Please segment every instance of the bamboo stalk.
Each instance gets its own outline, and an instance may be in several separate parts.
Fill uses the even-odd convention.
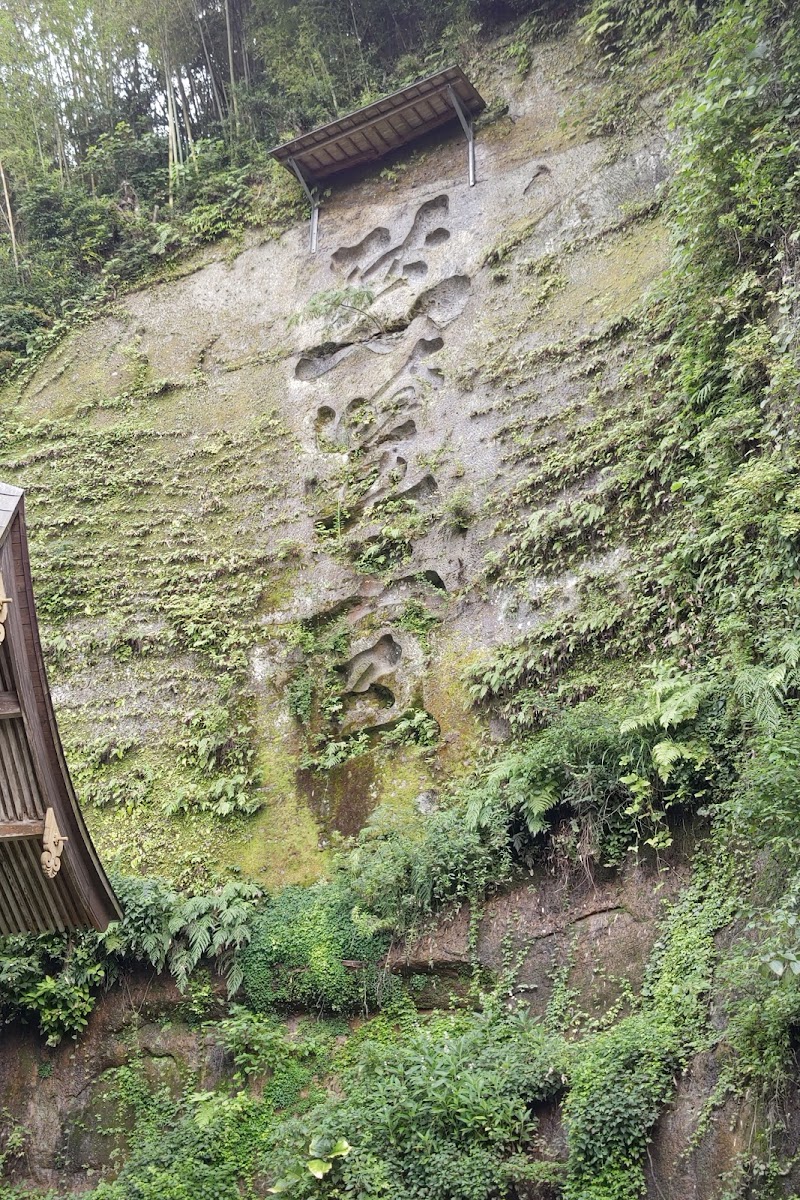
[[[223,113],[221,100],[214,70],[209,51],[204,29],[202,18],[195,4],[195,14],[199,30],[203,52],[208,72],[211,89],[221,126],[224,126],[225,117]]]
[[[224,4],[226,25],[231,99],[236,134],[238,139],[240,128],[238,106],[236,95],[236,86],[233,51],[230,10],[230,0],[225,0]]]
[[[176,75],[177,81],[177,88],[185,127],[190,158],[195,162],[195,171],[196,169],[196,158],[195,143],[192,131],[189,105],[185,90],[181,73],[179,69]]]
[[[2,159],[0,159],[0,176],[2,183],[4,197],[6,210],[6,217],[10,235],[15,273],[17,280],[19,280],[19,261],[15,228],[7,181]]]

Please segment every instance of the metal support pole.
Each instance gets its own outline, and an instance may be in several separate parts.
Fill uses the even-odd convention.
[[[309,186],[294,158],[290,157],[288,161],[302,188],[311,206],[310,241],[310,253],[316,253],[318,236],[318,223],[320,203],[318,198]]]
[[[448,85],[447,92],[464,131],[468,145],[468,159],[469,187],[475,186],[476,178],[474,133],[472,120],[465,111],[459,98],[452,86]]]
[[[310,250],[312,254],[316,253],[317,247],[318,233],[319,203],[313,203],[311,216],[310,237]]]

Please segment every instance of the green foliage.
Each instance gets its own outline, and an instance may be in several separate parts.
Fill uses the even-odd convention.
[[[727,806],[735,834],[759,848],[766,848],[786,868],[797,864],[797,830],[799,821],[797,781],[800,765],[800,717],[793,711],[791,717],[772,735],[759,737],[745,754],[740,773]]]
[[[371,747],[369,731],[363,730],[355,734],[343,738],[324,741],[316,755],[306,757],[303,761],[303,766],[316,771],[329,771],[368,752]]]
[[[156,881],[123,879],[118,893],[124,912],[123,921],[112,925],[100,938],[102,946],[119,958],[136,958],[148,960],[160,970],[166,965],[182,990],[187,985],[189,975],[203,957],[212,960],[226,980],[231,994],[237,991],[242,981],[239,952],[250,941],[255,904],[262,892],[253,883],[230,881],[212,893],[183,897]]]
[[[514,1182],[525,1178],[524,1159],[534,1142],[536,1122],[531,1109],[563,1088],[564,1045],[515,1013],[509,1014],[494,1000],[483,1014],[435,1018],[428,1026],[417,1023],[385,1042],[362,1041],[351,1067],[343,1071],[344,1099],[332,1096],[299,1121],[289,1121],[276,1129],[268,1152],[269,1173],[278,1178],[273,1190],[297,1196],[391,1195],[403,1200],[423,1194],[435,1200],[487,1200],[491,1196],[509,1196]],[[310,1147],[326,1148],[330,1168],[315,1170],[307,1160]],[[334,1163],[334,1147],[342,1149]]]
[[[694,808],[708,791],[709,782],[704,765],[711,754],[707,742],[693,733],[700,707],[711,690],[709,683],[666,668],[655,668],[655,683],[645,698],[645,707],[621,721],[622,712],[592,701],[579,702],[574,708],[550,711],[548,727],[501,756],[464,789],[465,821],[475,829],[504,812],[512,833],[512,843],[518,856],[527,862],[542,850],[541,835],[552,831],[560,852],[586,866],[592,861],[619,865],[628,849],[644,844],[663,849],[671,841],[666,819],[670,807]]]
[[[254,1013],[243,1006],[233,1005],[226,1018],[213,1027],[215,1033],[221,1040],[227,1052],[232,1056],[237,1072],[236,1081],[241,1083],[253,1076],[263,1076],[279,1067],[285,1055],[285,1031],[278,1019],[259,1013]]]
[[[367,735],[341,736],[340,719],[343,712],[342,689],[342,668],[349,650],[351,633],[346,621],[334,620],[326,622],[304,622],[290,629],[288,639],[291,647],[302,652],[304,660],[294,670],[286,691],[289,711],[304,730],[306,741],[305,767],[318,770],[328,770],[366,751],[369,747]]]
[[[314,319],[321,318],[329,322],[331,326],[350,318],[350,314],[354,313],[372,322],[380,335],[386,331],[378,317],[369,310],[375,299],[375,293],[367,288],[345,287],[330,289],[314,294],[307,302],[302,312],[292,319],[295,324],[301,319]]]
[[[24,1156],[29,1138],[29,1131],[15,1119],[8,1109],[4,1107],[0,1111],[0,1173]]]
[[[641,1194],[643,1157],[651,1125],[672,1090],[674,1073],[712,1040],[707,1011],[717,956],[715,932],[730,919],[738,900],[728,861],[714,857],[698,864],[694,880],[668,916],[635,1011],[616,1023],[569,1042],[507,1006],[505,990],[479,996],[479,1011],[418,1016],[402,996],[389,1003],[384,1015],[367,1024],[337,1053],[330,1029],[305,1022],[292,1037],[274,1017],[237,1006],[219,1023],[206,1027],[234,1058],[233,1088],[209,1092],[186,1090],[177,1099],[147,1083],[137,1059],[109,1074],[109,1096],[128,1135],[130,1154],[115,1182],[99,1186],[93,1200],[139,1200],[143,1197],[235,1196],[258,1178],[276,1192],[305,1197],[350,1194],[390,1195],[407,1200],[422,1194],[442,1200],[507,1200],[532,1183],[559,1184],[565,1196],[590,1200],[631,1200]],[[334,957],[379,944],[364,933],[357,948],[350,896],[341,881],[308,889],[289,889],[268,903],[257,920],[247,968],[268,1002],[323,1003],[329,990],[341,1004],[347,993]],[[569,1157],[566,1165],[540,1159],[536,1108],[564,1095]],[[314,992],[293,982],[293,976],[316,974]]]
[[[368,931],[353,916],[354,897],[344,881],[322,882],[309,888],[289,887],[265,901],[254,923],[252,938],[242,958],[246,998],[259,1012],[268,1012],[277,1007],[301,1007],[312,1010],[339,1012],[362,1011],[374,1006],[379,982],[378,961],[385,948],[385,940]]]
[[[523,642],[503,648],[470,675],[475,702],[495,704],[518,731],[548,723],[554,709],[603,690],[600,655],[628,667],[656,653],[684,670],[707,672],[744,725],[743,732],[775,730],[794,693],[797,555],[794,493],[798,467],[792,396],[797,387],[794,284],[798,122],[793,84],[800,57],[796,16],[766,1],[717,5],[714,18],[693,43],[704,55],[696,87],[689,87],[674,116],[680,137],[668,211],[675,237],[675,264],[635,336],[640,357],[613,394],[617,410],[604,403],[590,423],[546,433],[512,430],[519,456],[530,458],[534,468],[513,494],[496,502],[508,540],[487,571],[519,584],[532,573],[554,578],[570,564],[579,571],[576,608],[547,618]],[[681,12],[674,5],[594,4],[586,20],[591,40],[615,56],[661,37],[665,30],[685,33],[684,19],[703,21],[703,10]],[[707,745],[684,734],[650,742],[651,766],[669,788],[700,794]],[[636,536],[637,554],[621,579],[596,574],[583,564],[589,551],[602,554]],[[586,341],[547,352],[568,358],[593,353]],[[504,376],[522,383],[527,359]],[[641,788],[632,770],[626,786]],[[573,484],[577,497],[562,495]]]
[[[730,861],[713,858],[696,863],[694,880],[669,915],[662,938],[654,949],[643,991],[640,1009],[611,1027],[579,1041],[572,1049],[569,1071],[570,1087],[564,1106],[569,1156],[565,1200],[634,1200],[645,1193],[643,1161],[649,1133],[664,1103],[671,1095],[677,1070],[710,1040],[708,1004],[718,954],[714,936],[735,914],[737,901]]]
[[[255,731],[246,651],[257,636],[257,614],[264,590],[264,547],[241,537],[272,483],[261,485],[255,477],[284,428],[270,409],[245,434],[161,437],[127,412],[156,384],[148,361],[135,337],[123,347],[124,364],[115,397],[87,397],[88,418],[6,423],[0,450],[7,478],[25,483],[39,614],[51,680],[56,684],[79,663],[91,671],[105,660],[131,664],[132,672],[150,691],[151,719],[133,746],[123,714],[131,705],[104,703],[102,687],[93,698],[96,708],[73,728],[62,722],[69,759],[82,802],[140,812],[143,818],[163,812],[202,811],[217,819],[258,808],[262,800],[254,759]],[[91,417],[92,399],[121,409],[116,421],[98,430]],[[181,701],[159,699],[159,679],[176,682]],[[182,654],[192,655],[191,687],[181,686]],[[241,488],[241,472],[251,477],[245,498]],[[103,728],[107,751],[98,745],[96,729]]]
[[[219,1040],[233,1059],[235,1067],[233,1082],[236,1087],[255,1085],[261,1098],[277,1110],[298,1105],[304,1091],[308,1089],[316,1073],[329,1069],[333,1035],[333,1031],[323,1023],[307,1020],[301,1023],[296,1034],[289,1039],[285,1024],[273,1016],[253,1012],[243,1006],[233,1005],[224,1019],[207,1027],[211,1035]]]
[[[194,1091],[191,1076],[177,1096],[149,1081],[144,1062],[134,1055],[126,1065],[106,1073],[105,1108],[113,1114],[107,1133],[124,1133],[130,1151],[114,1182],[103,1182],[91,1194],[93,1200],[147,1200],[168,1196],[169,1200],[231,1200],[243,1194],[253,1195],[260,1168],[260,1156],[287,1105],[301,1110],[311,1102],[303,1097],[309,1092],[316,1097],[315,1080],[330,1069],[337,1031],[317,1022],[303,1022],[292,1037],[276,1022],[234,1006],[228,1019],[207,1027],[208,1037],[218,1039],[233,1054],[238,1066],[233,1086],[214,1091]],[[250,1092],[246,1087],[251,1080],[259,1085]]]
[[[181,990],[186,989],[190,974],[202,960],[210,961],[227,981],[229,993],[235,993],[242,981],[239,953],[250,939],[255,902],[262,893],[251,883],[229,882],[212,893],[183,897],[158,880],[115,876],[113,882],[124,912],[123,920],[112,923],[104,933],[85,932],[72,936],[58,934],[0,939],[0,1018],[4,1023],[17,1018],[35,1021],[50,1045],[56,1044],[66,1035],[77,1036],[86,1026],[101,984],[113,982],[128,964],[146,961],[157,970],[169,970]]]
[[[664,1030],[647,1014],[634,1014],[592,1040],[589,1046],[581,1045],[581,1053],[575,1055],[565,1109],[568,1124],[569,1174],[565,1195],[570,1200],[636,1200],[644,1193],[642,1163],[648,1133],[672,1089],[674,1064]]]
[[[237,1183],[253,1156],[253,1142],[262,1134],[271,1116],[270,1110],[253,1102],[245,1094],[190,1093],[173,1100],[166,1089],[150,1090],[140,1063],[136,1060],[108,1075],[108,1101],[114,1104],[121,1126],[129,1128],[130,1153],[115,1181],[101,1184],[91,1194],[95,1200],[156,1200],[156,1196],[176,1200],[233,1200],[241,1194]]]
[[[538,737],[503,755],[465,791],[465,819],[468,827],[479,828],[495,819],[498,811],[504,812],[513,830],[515,851],[523,858],[531,858],[534,852],[531,842],[549,829],[554,810],[567,805],[573,814],[572,833],[582,834],[583,844],[579,852],[585,861],[594,856],[617,862],[635,835],[626,813],[631,794],[623,782],[623,763],[636,753],[638,742],[621,735],[618,721],[592,703],[561,714]]]
[[[493,820],[486,819],[479,828],[470,828],[465,821],[462,807],[439,809],[429,816],[399,814],[378,809],[360,835],[356,847],[343,859],[355,903],[376,927],[403,933],[411,932],[443,906],[471,898],[478,899],[508,876],[512,864],[505,812],[499,811]]]
[[[269,1189],[269,1193],[278,1194],[295,1190],[298,1184],[304,1183],[310,1174],[314,1179],[323,1180],[333,1169],[337,1159],[345,1159],[353,1147],[342,1137],[335,1141],[324,1137],[313,1137],[309,1143],[307,1152],[310,1157],[305,1164],[305,1170],[300,1166],[276,1182],[275,1186]],[[341,1168],[342,1164],[336,1164]]]
[[[472,503],[470,492],[465,488],[458,488],[447,497],[442,509],[446,525],[453,533],[465,533],[474,522],[476,517]]]
[[[406,602],[400,615],[396,622],[398,628],[415,636],[427,650],[430,636],[441,623],[441,619],[429,611],[421,601],[411,599]]]
[[[688,36],[696,31],[704,17],[716,7],[713,0],[703,0],[696,4],[687,4],[679,0],[593,0],[588,12],[581,19],[585,40],[598,55],[600,64],[609,70],[621,69],[628,58],[642,49],[652,49],[662,42],[665,34]]]
[[[378,533],[362,541],[354,539],[351,547],[354,568],[363,574],[382,574],[392,570],[409,559],[412,554],[414,540],[425,532],[428,522],[428,516],[421,511],[415,500],[384,500],[371,509],[371,515],[380,525]]]
[[[385,739],[388,744],[414,745],[428,747],[435,745],[439,741],[440,728],[435,719],[425,709],[411,709],[400,717]]]
[[[233,812],[253,813],[263,803],[255,792],[258,782],[253,766],[255,755],[252,738],[252,727],[241,712],[235,713],[230,706],[210,705],[204,709],[187,713],[183,719],[184,732],[177,746],[179,763],[197,777],[198,783],[184,787],[167,807],[167,812],[196,808],[226,817]]]
[[[726,963],[725,976],[726,1040],[732,1051],[732,1060],[727,1062],[717,1099],[722,1099],[731,1092],[740,1094],[749,1088],[767,1098],[782,1092],[791,1079],[792,1049],[800,1011],[800,986],[793,966],[797,958],[797,937],[794,927],[786,924],[775,914],[772,919],[762,918],[753,922],[753,933],[750,941],[739,945]]]

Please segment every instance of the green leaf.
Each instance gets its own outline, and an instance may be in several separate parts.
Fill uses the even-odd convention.
[[[679,742],[672,739],[666,739],[655,744],[651,749],[651,756],[653,763],[660,778],[664,783],[668,782],[673,768],[678,761],[689,761],[699,766],[708,756],[708,750],[702,742]]]
[[[273,1187],[269,1188],[268,1192],[272,1194],[279,1194],[287,1192],[298,1183],[301,1177],[298,1172],[293,1172],[278,1180]]]

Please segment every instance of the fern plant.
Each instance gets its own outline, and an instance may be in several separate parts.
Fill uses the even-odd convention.
[[[374,292],[367,288],[345,287],[328,289],[314,294],[308,301],[302,310],[290,319],[289,326],[295,326],[302,320],[325,319],[331,326],[344,319],[351,313],[355,313],[373,323],[380,335],[387,331],[377,316],[369,310],[376,298]]]
[[[56,1044],[66,1035],[76,1036],[86,1025],[100,987],[117,979],[126,968],[136,963],[148,963],[157,971],[169,971],[183,992],[192,973],[203,960],[213,964],[226,981],[229,995],[235,994],[243,980],[238,956],[250,940],[255,912],[262,893],[254,883],[233,880],[209,893],[189,897],[179,894],[160,880],[114,876],[112,881],[124,913],[121,921],[113,922],[104,933],[85,932],[74,935],[25,936],[5,939],[0,950],[0,1023],[16,1018],[35,1019],[50,1044]]]

